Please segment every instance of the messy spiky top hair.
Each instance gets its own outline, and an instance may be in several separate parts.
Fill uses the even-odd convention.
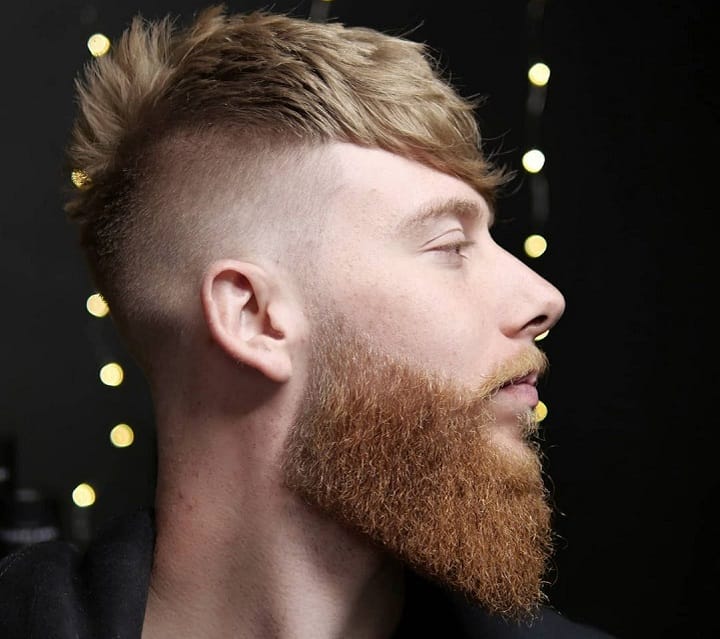
[[[169,16],[153,22],[137,15],[108,54],[90,61],[76,81],[78,111],[68,147],[69,168],[81,171],[85,184],[71,192],[64,209],[77,224],[94,280],[116,314],[128,318],[141,314],[144,302],[138,296],[145,287],[132,285],[154,259],[152,236],[158,244],[168,241],[157,225],[178,226],[170,217],[158,222],[158,203],[173,200],[173,184],[163,184],[164,166],[183,157],[212,164],[213,153],[196,153],[202,140],[234,139],[237,149],[253,145],[317,146],[333,140],[380,148],[418,161],[468,182],[492,204],[497,187],[508,179],[504,171],[492,165],[481,150],[481,140],[474,114],[477,103],[462,97],[442,78],[437,63],[423,44],[364,28],[317,22],[261,10],[230,15],[222,5],[205,8],[183,29]],[[239,185],[237,198],[244,195]]]

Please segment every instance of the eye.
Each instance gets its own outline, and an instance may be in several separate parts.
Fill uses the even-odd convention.
[[[442,258],[444,260],[451,263],[458,263],[468,258],[468,248],[474,245],[474,242],[469,240],[461,240],[437,246],[431,249],[434,253],[439,254]]]
[[[466,257],[465,252],[467,248],[474,244],[474,242],[468,240],[460,241],[451,244],[448,249],[457,254],[463,256],[461,257]]]
[[[440,250],[455,254],[463,258],[467,258],[466,251],[468,247],[472,246],[474,242],[467,240],[457,241],[447,245],[438,248]]]

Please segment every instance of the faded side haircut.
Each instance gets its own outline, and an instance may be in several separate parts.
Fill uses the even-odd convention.
[[[89,61],[76,80],[77,114],[67,152],[68,167],[79,172],[85,184],[71,192],[64,208],[77,226],[94,281],[109,303],[113,315],[139,351],[154,342],[152,326],[161,326],[160,309],[167,308],[180,275],[189,276],[227,234],[256,239],[279,222],[245,217],[247,228],[227,228],[228,221],[212,221],[226,202],[219,194],[231,195],[234,201],[255,203],[271,190],[277,161],[290,168],[327,142],[338,141],[379,148],[416,160],[468,182],[492,204],[499,187],[509,176],[485,157],[474,112],[478,102],[461,96],[443,77],[438,63],[424,44],[372,30],[330,22],[322,23],[265,11],[230,15],[222,5],[199,11],[189,25],[181,28],[171,15],[153,22],[137,15],[107,55]],[[309,214],[317,204],[312,193],[299,193],[293,215]]]

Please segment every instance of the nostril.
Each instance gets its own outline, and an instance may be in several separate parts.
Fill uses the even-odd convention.
[[[549,328],[550,320],[549,316],[545,314],[541,314],[532,319],[528,326],[537,329],[537,332],[540,333]]]

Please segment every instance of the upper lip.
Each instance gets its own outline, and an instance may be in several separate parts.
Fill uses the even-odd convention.
[[[512,379],[503,386],[526,384],[536,386],[538,381],[538,374],[535,370],[521,377]]]

